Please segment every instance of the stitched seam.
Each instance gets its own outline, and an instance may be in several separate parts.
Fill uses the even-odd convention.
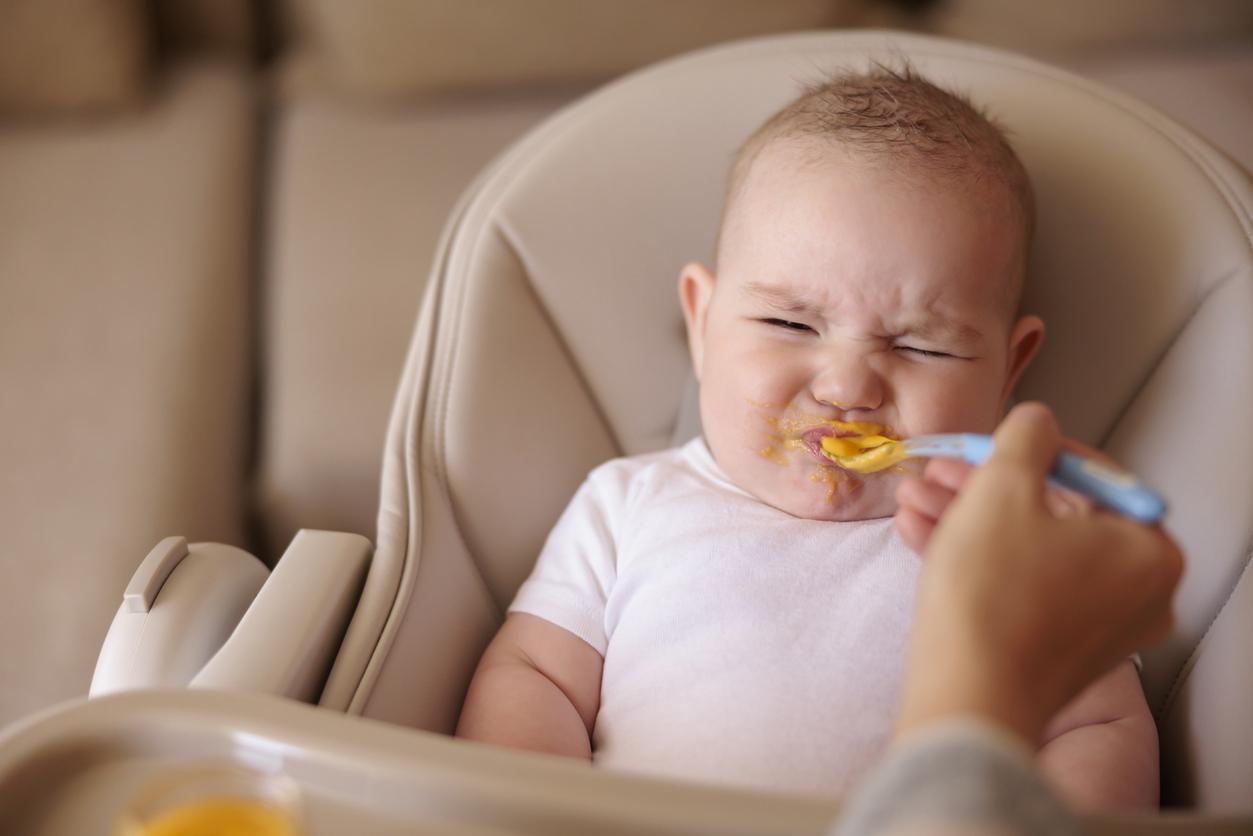
[[[454,524],[454,533],[474,570],[480,589],[493,608],[499,620],[503,620],[504,606],[497,599],[489,583],[481,560],[468,545],[462,535],[465,525],[450,491],[447,465],[444,455],[452,388],[458,378],[455,372],[460,354],[454,346],[459,346],[468,294],[465,281],[458,281],[453,284],[458,291],[454,315],[450,318],[447,369],[442,378],[443,386],[431,390],[436,393],[443,392],[434,407],[435,419],[432,431],[431,469]],[[472,245],[468,262],[473,262],[493,228],[493,223],[485,218],[480,227]],[[419,468],[423,457],[419,454]]]
[[[523,269],[524,275],[523,283],[570,366],[574,372],[579,385],[587,398],[618,455],[623,455],[623,445],[610,424],[605,410],[590,386],[587,376],[565,338],[550,309],[546,306],[542,297],[530,279],[535,272],[524,256],[515,233],[502,218],[497,223],[502,239]]]
[[[423,408],[429,394],[435,359],[433,348],[438,342],[439,311],[445,297],[447,272],[455,244],[455,235],[446,234],[437,251],[435,262],[430,269],[427,289],[414,326],[415,331],[401,381],[401,390],[407,389],[410,380],[414,381],[412,400],[406,410],[399,444],[402,473],[399,489],[409,516],[403,520],[405,529],[403,536],[397,538],[405,552],[398,557],[401,563],[395,590],[369,655],[349,698],[348,712],[363,713],[379,676],[382,664],[394,646],[421,563],[420,556],[410,561],[409,556],[414,550],[415,537],[420,540],[424,522],[420,478],[410,461],[416,459],[421,467],[421,455],[414,455],[413,443],[420,438]],[[430,307],[430,325],[424,348],[417,345],[418,329],[423,326],[428,303]],[[459,224],[469,211],[469,205],[459,203],[452,216]],[[409,360],[416,356],[422,359],[411,370]],[[380,493],[380,503],[387,488],[384,484]],[[406,607],[397,607],[403,599]]]
[[[455,525],[456,535],[475,570],[479,584],[502,619],[507,602],[499,602],[487,579],[488,574],[481,558],[468,546],[462,534],[466,527],[464,516],[452,498],[446,463],[442,453],[446,448],[446,428],[449,423],[450,393],[458,378],[456,371],[458,352],[451,351],[443,388],[445,395],[440,400],[436,410],[438,416],[434,430],[436,451],[432,466]],[[533,273],[515,243],[515,239],[498,219],[484,222],[475,241],[474,252],[478,251],[485,238],[493,231],[498,235],[502,244],[521,267],[524,274],[520,280],[574,372],[579,384],[615,448],[620,451],[621,445],[609,424],[601,405],[593,395],[582,370],[575,361],[572,353],[551,315],[528,278]],[[458,344],[468,294],[462,286],[458,295],[455,314],[451,317],[452,345]]]
[[[1161,704],[1159,715],[1163,726],[1173,706],[1184,681],[1195,666],[1202,645],[1212,630],[1214,625],[1230,603],[1240,583],[1253,561],[1253,550],[1246,553],[1245,561],[1221,606],[1217,610],[1193,647],[1184,663],[1174,677]]]
[[[1107,430],[1098,441],[1097,447],[1103,449],[1117,430],[1143,391],[1147,383],[1156,375],[1183,335],[1190,327],[1214,294],[1243,273],[1242,268],[1233,268],[1220,278],[1213,282],[1209,288],[1205,290],[1188,315],[1174,333],[1167,344],[1153,361],[1134,387],[1130,396],[1120,409]]]
[[[1104,448],[1112,435],[1116,432],[1148,382],[1153,378],[1179,341],[1211,299],[1215,293],[1240,276],[1243,271],[1239,268],[1234,268],[1210,285],[1183,323],[1177,330],[1166,347],[1158,356],[1133,391],[1133,395],[1128,400],[1098,444],[1099,448]],[[1182,681],[1190,670],[1201,644],[1221,612],[1234,594],[1236,584],[1233,584],[1226,598],[1190,650],[1187,658],[1177,671],[1166,692],[1157,705],[1156,716],[1161,717],[1163,722],[1172,705]],[[1245,561],[1246,568],[1253,556],[1251,552]],[[1243,570],[1235,576],[1238,582]]]

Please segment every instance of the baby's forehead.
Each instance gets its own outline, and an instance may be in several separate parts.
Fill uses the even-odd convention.
[[[928,252],[927,245],[946,260],[962,253],[958,268],[932,274],[916,269],[917,286],[944,286],[949,279],[963,285],[971,278],[973,265],[983,266],[987,281],[978,284],[979,301],[994,302],[998,307],[1016,311],[1025,261],[1028,231],[1008,186],[992,178],[965,172],[934,171],[914,160],[886,157],[872,158],[825,142],[802,139],[775,141],[762,148],[723,219],[718,251],[719,267],[745,268],[756,277],[779,266],[779,258],[791,258],[791,244],[847,234],[847,252],[862,253],[871,247]],[[958,214],[978,218],[972,225],[951,226]],[[809,282],[810,296],[823,296],[821,278]],[[836,209],[831,213],[828,198],[834,195]],[[792,263],[798,273],[809,265]]]
[[[739,187],[728,193],[719,231],[719,258],[726,238],[749,236],[779,222],[781,210],[813,193],[838,192],[843,198],[855,200],[862,194],[868,199],[890,194],[896,197],[904,211],[917,202],[943,201],[986,216],[991,230],[1015,241],[1021,238],[1024,251],[1029,233],[1027,218],[1009,184],[993,174],[973,168],[944,168],[904,153],[868,154],[822,138],[782,137],[765,144],[743,172]]]

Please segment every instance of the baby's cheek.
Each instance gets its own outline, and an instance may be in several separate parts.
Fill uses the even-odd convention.
[[[733,375],[724,374],[725,370],[712,371],[701,381],[701,414],[704,433],[711,442],[721,444],[726,452],[730,452],[730,448],[756,444],[764,423],[757,415],[762,411],[757,405],[758,393],[751,387],[747,387]]]
[[[925,398],[920,398],[910,407],[904,408],[912,434],[944,432],[991,432],[997,424],[999,417],[997,413],[999,391],[986,380],[975,380],[954,381],[929,389]]]
[[[718,366],[715,383],[716,397],[721,407],[738,416],[772,410],[782,410],[792,400],[787,390],[787,376],[783,367],[765,362],[759,356],[742,354],[728,358]]]

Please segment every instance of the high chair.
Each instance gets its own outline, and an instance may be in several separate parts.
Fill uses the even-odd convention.
[[[1253,186],[1246,172],[1189,131],[1135,100],[1052,67],[1005,52],[933,38],[881,32],[827,32],[764,38],[701,51],[632,74],[563,110],[518,142],[477,178],[448,222],[417,323],[388,433],[376,547],[357,536],[304,530],[269,575],[256,559],[233,547],[166,540],[142,564],[104,644],[91,693],[168,686],[270,693],[386,723],[443,733],[452,732],[471,672],[556,518],[590,468],[608,459],[684,442],[699,431],[696,395],[675,288],[679,268],[690,259],[710,261],[727,169],[735,149],[763,119],[831,68],[907,58],[928,79],[968,94],[1006,128],[1032,178],[1040,215],[1023,308],[1045,318],[1049,337],[1017,393],[1052,405],[1068,435],[1105,450],[1163,492],[1172,506],[1166,523],[1189,557],[1169,641],[1143,653],[1143,685],[1161,733],[1163,804],[1197,808],[1182,833],[1224,813],[1253,814],[1253,577],[1248,570],[1253,522]],[[305,727],[340,722],[372,726],[291,709]],[[237,695],[203,695],[195,705],[236,705]]]

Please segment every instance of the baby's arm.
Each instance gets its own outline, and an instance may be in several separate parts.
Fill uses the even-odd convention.
[[[591,760],[591,734],[599,707],[603,659],[593,647],[572,633],[538,617],[522,613],[512,613],[485,651],[471,682],[456,731],[457,736],[513,747]]]
[[[1058,713],[1046,730],[1038,757],[1041,770],[1072,807],[1080,811],[1156,809],[1159,799],[1159,777],[1157,732],[1133,663],[1126,661],[1088,687]]]

